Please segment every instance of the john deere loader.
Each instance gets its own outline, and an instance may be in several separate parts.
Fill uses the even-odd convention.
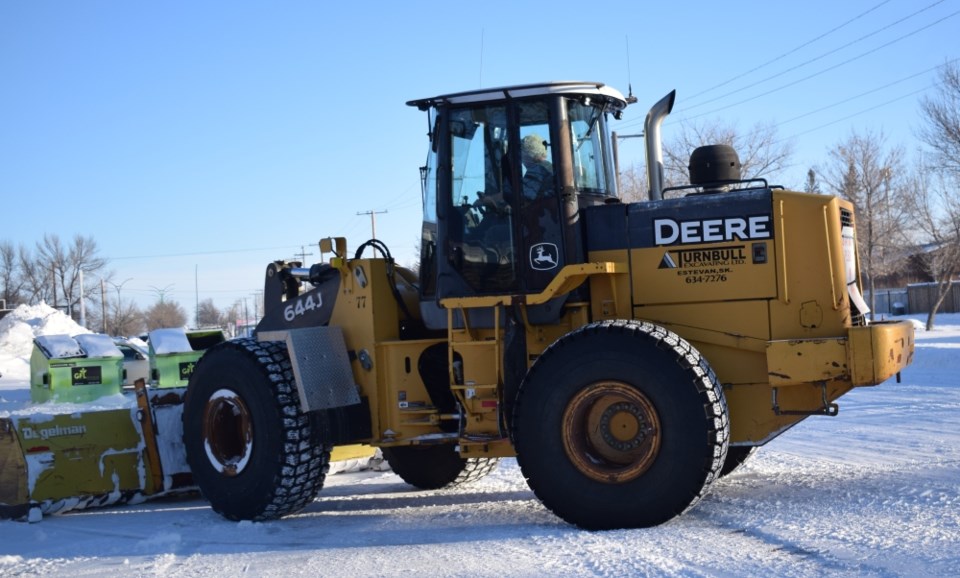
[[[689,186],[663,194],[659,132],[674,100],[673,92],[654,106],[645,119],[650,199],[629,204],[619,198],[611,126],[628,104],[621,93],[598,82],[554,82],[448,94],[407,103],[427,113],[429,146],[423,177],[423,217],[419,271],[399,267],[382,241],[370,240],[350,254],[343,238],[325,238],[319,245],[330,261],[311,265],[280,260],[267,265],[264,294],[266,314],[253,337],[217,344],[200,359],[186,390],[183,423],[187,459],[195,482],[217,512],[233,520],[269,520],[299,511],[311,502],[323,486],[332,448],[360,442],[381,448],[395,474],[419,489],[443,488],[476,480],[492,470],[500,458],[514,456],[535,495],[560,518],[586,529],[648,527],[670,520],[697,504],[717,478],[740,464],[753,451],[809,416],[836,416],[837,399],[854,388],[879,384],[907,367],[913,355],[913,329],[908,322],[869,323],[860,288],[855,207],[833,196],[792,192],[758,179],[741,181],[736,151],[717,145],[695,150],[691,157]]]

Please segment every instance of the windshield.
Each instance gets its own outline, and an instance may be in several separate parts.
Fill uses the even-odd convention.
[[[608,187],[604,169],[603,156],[606,152],[603,146],[603,135],[601,130],[603,113],[602,107],[586,106],[576,100],[570,99],[567,104],[571,139],[571,149],[575,188],[581,192],[599,194],[613,194],[612,187]]]

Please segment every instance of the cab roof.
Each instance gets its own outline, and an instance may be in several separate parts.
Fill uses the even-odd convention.
[[[551,95],[591,96],[601,98],[613,106],[616,110],[621,110],[627,106],[628,102],[618,90],[598,82],[576,81],[553,81],[550,82],[473,90],[408,101],[408,105],[424,110],[434,107],[494,101],[516,98]]]

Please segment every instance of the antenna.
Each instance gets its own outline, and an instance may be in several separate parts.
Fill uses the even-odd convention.
[[[637,102],[637,98],[633,95],[632,90],[631,66],[630,61],[629,36],[628,35],[625,37],[626,45],[626,58],[627,62],[628,84],[628,95],[626,100],[628,104],[633,104]]]
[[[484,35],[485,29],[481,28],[480,56],[479,77],[479,88],[483,87],[482,77],[483,67],[484,40]]]

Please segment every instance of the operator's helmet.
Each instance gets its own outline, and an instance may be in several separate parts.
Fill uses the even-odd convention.
[[[546,144],[542,137],[536,134],[529,134],[522,139],[521,148],[522,156],[538,161],[545,159],[547,155]]]

